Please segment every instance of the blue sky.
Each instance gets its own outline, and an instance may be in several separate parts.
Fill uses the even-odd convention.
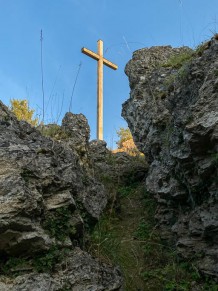
[[[204,40],[209,39],[218,29],[218,0],[84,0],[0,0],[0,98],[7,106],[10,99],[28,99],[31,107],[35,109],[38,116],[42,119],[42,100],[40,54],[40,30],[43,30],[43,57],[45,100],[45,123],[60,122],[64,115],[69,109],[70,99],[72,95],[72,113],[83,113],[88,119],[91,130],[91,139],[96,138],[96,61],[81,53],[81,48],[85,47],[93,51],[97,51],[97,40],[101,38],[104,42],[104,56],[118,65],[119,69],[114,71],[105,66],[104,71],[104,138],[107,142],[109,147],[112,147],[117,139],[116,132],[120,127],[127,127],[126,123],[121,116],[122,103],[128,99],[129,93],[128,80],[124,72],[125,66],[135,50],[145,47],[160,45],[171,45],[177,47],[185,45],[195,47]],[[75,80],[81,62],[81,66],[76,84]],[[73,96],[72,91],[75,84]]]

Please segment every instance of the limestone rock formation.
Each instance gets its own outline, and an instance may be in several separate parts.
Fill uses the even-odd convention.
[[[100,263],[85,252],[78,248],[75,248],[74,251],[70,252],[65,260],[56,266],[56,268],[52,274],[46,273],[40,273],[32,272],[12,278],[0,277],[0,291],[25,291],[23,290],[31,291],[47,291],[54,290],[52,291],[69,290],[75,291],[100,290],[106,290],[110,291],[115,290],[121,290],[121,286],[122,284],[120,272],[118,269],[107,266],[104,264]]]
[[[149,163],[149,169],[146,181],[147,188],[156,198],[159,204],[158,211],[156,215],[163,238],[170,240],[175,244],[180,255],[186,258],[197,261],[199,269],[204,273],[218,278],[218,89],[218,43],[216,35],[211,41],[199,48],[195,52],[188,48],[174,48],[167,46],[147,48],[136,51],[126,67],[125,71],[129,78],[131,91],[130,97],[123,105],[122,115],[127,121],[135,142],[139,150],[144,153]]]
[[[23,121],[18,121],[12,113],[0,101],[0,251],[1,261],[7,261],[8,258],[19,257],[30,259],[34,257],[47,252],[55,245],[60,249],[67,248],[71,250],[66,260],[60,263],[60,268],[51,274],[37,274],[31,269],[13,280],[0,276],[0,290],[61,290],[65,283],[69,282],[71,290],[121,290],[121,276],[117,270],[100,264],[86,253],[78,248],[74,250],[75,246],[82,246],[84,227],[85,223],[91,225],[96,222],[107,203],[108,197],[103,185],[92,176],[92,169],[88,162],[88,153],[89,127],[84,116],[67,113],[61,127],[56,126],[57,133],[65,140],[57,141],[43,135],[39,131]],[[41,130],[51,130],[49,127]]]
[[[92,164],[94,168],[95,174],[100,180],[105,178],[105,179],[109,178],[113,184],[118,183],[124,183],[128,181],[131,182],[142,180],[144,179],[148,168],[147,162],[145,160],[143,156],[138,156],[138,158],[130,155],[125,152],[119,152],[113,153],[107,149],[107,145],[105,141],[96,140],[92,140],[89,145],[89,149],[90,157]]]

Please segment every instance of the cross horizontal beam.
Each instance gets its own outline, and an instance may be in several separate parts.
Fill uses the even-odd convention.
[[[100,60],[101,56],[100,56],[94,52],[84,47],[81,50],[81,52],[89,56],[98,61]],[[119,67],[103,57],[103,59],[102,59],[104,64],[114,70],[117,70],[118,68]]]

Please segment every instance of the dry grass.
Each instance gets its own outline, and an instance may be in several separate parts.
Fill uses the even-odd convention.
[[[218,291],[218,285],[213,282],[205,282],[205,278],[202,278],[195,266],[194,262],[183,262],[177,255],[175,250],[163,243],[159,235],[154,217],[156,206],[154,199],[146,191],[144,185],[141,183],[137,185],[135,184],[121,187],[118,192],[121,199],[121,212],[117,214],[113,211],[108,211],[102,218],[96,226],[91,235],[91,242],[88,249],[93,255],[98,257],[100,260],[109,264],[118,265],[123,273],[126,291],[134,291],[138,290],[145,291],[187,291],[191,290],[200,291],[206,290],[214,291]]]

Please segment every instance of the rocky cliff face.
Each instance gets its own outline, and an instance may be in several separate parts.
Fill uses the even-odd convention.
[[[145,154],[149,163],[149,169],[146,181],[147,188],[157,199],[159,206],[156,216],[162,233],[162,237],[172,242],[177,248],[180,255],[186,258],[195,260],[203,273],[211,275],[218,279],[218,43],[216,35],[211,41],[205,44],[194,52],[187,48],[172,48],[168,46],[147,48],[136,51],[126,67],[126,73],[129,78],[131,91],[130,97],[123,105],[122,115],[127,121],[132,133],[135,142],[139,150]]]
[[[88,158],[89,138],[89,129],[86,118],[82,115],[74,115],[68,112],[63,120],[62,127],[46,127],[42,129],[45,134],[55,129],[54,135],[59,141],[45,136],[25,122],[19,122],[1,102],[0,105],[0,255],[1,261],[0,268],[4,275],[0,275],[0,290],[100,290],[121,290],[122,280],[118,270],[100,263],[82,250],[85,224],[90,226],[97,221],[101,213],[107,204],[108,196],[102,184],[94,178],[93,170]],[[50,274],[42,272],[45,264],[50,270],[52,261],[56,262]],[[37,261],[33,258],[37,258],[39,273],[35,272],[34,265]],[[13,274],[13,278],[7,277],[7,268]],[[67,255],[62,257],[63,250],[68,250]]]

